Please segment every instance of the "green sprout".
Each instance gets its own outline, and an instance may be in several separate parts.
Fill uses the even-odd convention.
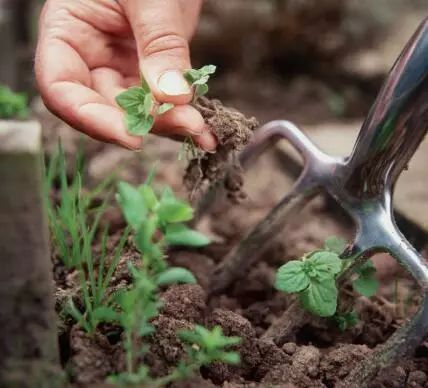
[[[193,69],[187,70],[184,74],[185,78],[191,86],[195,88],[194,94],[194,98],[193,103],[200,97],[204,95],[208,92],[209,88],[207,84],[209,80],[211,75],[215,73],[217,67],[213,65],[206,65],[199,69]]]
[[[25,119],[29,116],[28,103],[28,99],[25,93],[15,93],[9,88],[5,86],[0,86],[0,118],[3,119]]]
[[[141,344],[143,338],[153,333],[155,329],[151,322],[159,313],[161,305],[159,293],[161,287],[179,283],[197,283],[193,274],[183,267],[168,267],[165,257],[165,252],[168,247],[177,245],[182,246],[201,247],[210,243],[209,239],[202,234],[186,226],[185,223],[193,218],[193,209],[185,202],[177,198],[169,188],[165,188],[160,194],[156,193],[152,186],[153,173],[146,182],[137,187],[124,182],[119,182],[117,199],[126,220],[134,235],[134,242],[137,249],[141,254],[141,266],[128,265],[134,281],[130,288],[118,291],[115,297],[117,308],[111,308],[109,315],[120,324],[124,332],[124,346],[126,357],[126,371],[110,378],[110,382],[120,385],[145,384],[152,386],[160,386],[185,376],[211,358],[223,359],[234,358],[219,351],[228,344],[217,328],[213,335],[213,340],[203,329],[196,329],[200,335],[199,340],[206,342],[195,355],[188,353],[188,362],[182,362],[170,375],[157,379],[152,379],[146,366],[137,363],[146,352],[148,347]],[[213,349],[211,340],[217,345]]]
[[[155,116],[164,114],[165,113],[174,107],[174,104],[166,103],[161,104],[157,103],[146,81],[142,78],[141,86],[132,87],[117,96],[116,99],[117,104],[126,112],[126,124],[130,133],[137,136],[146,136],[152,128],[155,120]]]
[[[336,281],[338,277],[349,267],[349,261],[339,258],[346,246],[346,240],[333,237],[326,240],[324,248],[305,254],[301,260],[293,260],[288,262],[279,268],[276,276],[275,287],[279,290],[288,293],[297,293],[302,307],[315,315],[323,317],[332,317],[336,312],[337,306],[338,292]],[[354,280],[353,286],[356,291],[365,296],[371,296],[375,294],[378,286],[377,280],[374,277],[375,269],[372,263],[369,261],[364,264],[354,269],[354,273],[358,274],[358,279]]]
[[[126,228],[113,252],[110,262],[107,247],[108,227],[104,228],[101,240],[101,253],[96,257],[92,249],[92,245],[99,230],[100,220],[106,209],[108,197],[100,206],[92,207],[93,199],[102,191],[108,188],[114,178],[114,174],[103,181],[92,191],[84,194],[82,187],[83,168],[84,164],[80,149],[76,158],[73,177],[70,184],[67,178],[67,166],[64,152],[60,143],[58,149],[47,164],[45,180],[45,197],[50,229],[53,240],[53,245],[58,252],[59,257],[69,271],[77,270],[83,299],[82,311],[76,307],[73,301],[69,300],[64,310],[75,319],[80,326],[90,334],[94,333],[99,323],[106,320],[108,312],[107,308],[113,302],[107,294],[107,288],[118,264],[130,230]],[[57,204],[49,197],[54,190],[54,182],[59,179],[59,203]],[[98,271],[94,270],[96,261],[98,265]]]

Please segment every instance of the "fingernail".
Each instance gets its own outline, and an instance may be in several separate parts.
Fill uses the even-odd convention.
[[[173,70],[167,71],[160,76],[158,82],[158,87],[164,94],[172,96],[176,96],[190,94],[191,90],[189,85],[183,76],[181,72]]]

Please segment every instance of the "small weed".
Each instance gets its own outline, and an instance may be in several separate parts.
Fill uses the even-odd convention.
[[[126,372],[111,377],[109,381],[119,385],[146,384],[150,386],[162,386],[172,381],[189,376],[196,369],[214,360],[235,363],[239,361],[239,357],[233,352],[227,352],[223,348],[237,343],[238,339],[224,337],[219,329],[215,328],[211,331],[197,325],[194,330],[181,333],[180,338],[187,342],[191,342],[192,346],[187,347],[187,360],[180,363],[175,370],[168,375],[157,379],[152,379],[146,366],[138,364],[138,359],[148,351],[147,346],[141,345],[141,339],[155,332],[151,320],[158,316],[161,305],[159,294],[160,287],[178,283],[196,283],[193,274],[186,269],[178,267],[168,267],[165,258],[165,250],[168,246],[179,245],[198,247],[207,245],[210,241],[204,235],[187,227],[184,223],[193,218],[193,210],[187,203],[176,198],[168,187],[159,195],[152,189],[150,177],[142,186],[135,187],[123,182],[119,183],[117,199],[126,220],[135,235],[134,242],[141,255],[142,261],[140,266],[128,265],[133,279],[131,288],[117,292],[115,299],[118,309],[110,308],[106,316],[120,323],[124,331],[124,347],[126,355]]]
[[[51,159],[46,170],[45,185],[45,191],[46,205],[53,244],[65,266],[70,270],[77,270],[83,298],[83,312],[78,310],[71,299],[65,310],[89,333],[93,333],[100,322],[106,320],[107,307],[113,302],[106,295],[107,288],[116,268],[131,228],[126,229],[114,251],[112,259],[108,265],[107,243],[108,227],[105,228],[101,239],[101,253],[98,259],[98,271],[94,270],[97,259],[94,255],[92,245],[99,230],[99,224],[102,216],[107,206],[107,200],[94,209],[90,209],[91,204],[96,196],[110,185],[113,179],[113,175],[104,181],[91,192],[83,194],[82,188],[83,162],[82,154],[79,150],[76,158],[74,175],[70,185],[67,179],[66,158],[60,144],[58,150]],[[49,200],[50,195],[53,191],[54,182],[58,177],[60,184],[60,197],[58,206],[53,200]]]
[[[276,279],[275,286],[278,290],[290,293],[297,293],[301,304],[306,310],[316,315],[323,317],[331,317],[336,313],[338,293],[336,282],[337,277],[345,271],[349,265],[349,261],[340,259],[340,254],[344,251],[346,244],[344,240],[333,237],[326,240],[324,248],[304,255],[301,260],[293,260],[286,263],[278,269]],[[377,280],[373,276],[376,271],[372,263],[369,261],[353,270],[358,275],[357,279],[353,281],[353,286],[356,291],[365,296],[371,296],[375,294],[378,286]]]
[[[132,87],[117,96],[116,101],[121,108],[125,110],[126,114],[126,121],[129,132],[134,135],[141,136],[147,135],[152,128],[155,120],[155,116],[164,114],[165,113],[174,107],[174,105],[169,103],[160,104],[156,102],[152,93],[146,81],[142,78],[141,86]]]
[[[165,103],[159,104],[155,99],[146,81],[142,76],[141,86],[131,87],[116,97],[116,102],[126,113],[126,122],[128,130],[131,134],[138,136],[144,136],[148,134],[152,128],[156,117],[165,113],[175,106],[170,103]],[[193,103],[199,97],[206,94],[209,90],[207,83],[210,77],[216,70],[216,66],[212,65],[207,65],[198,70],[191,69],[184,72],[184,76],[191,86],[194,87],[194,94]]]
[[[187,70],[184,74],[184,76],[190,85],[190,86],[194,87],[194,94],[193,103],[195,103],[198,98],[206,94],[209,90],[208,84],[207,84],[209,80],[211,75],[215,73],[217,67],[213,65],[206,65],[199,69],[193,69]]]
[[[345,331],[350,328],[356,326],[359,320],[358,315],[355,311],[351,311],[349,312],[341,314],[337,313],[331,318],[336,325],[341,331]]]
[[[3,119],[25,119],[29,116],[28,103],[28,99],[25,93],[15,93],[9,88],[5,86],[0,86],[0,118]]]

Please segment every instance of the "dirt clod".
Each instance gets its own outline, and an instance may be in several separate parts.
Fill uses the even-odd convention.
[[[314,379],[318,374],[321,355],[319,349],[313,346],[300,346],[296,351],[293,356],[292,364],[293,368],[299,371],[304,374],[305,373]]]
[[[76,383],[83,384],[87,384],[96,383],[105,379],[114,369],[114,356],[115,348],[111,346],[106,337],[97,332],[92,338],[76,325],[72,329],[70,335],[70,342],[71,354],[70,365],[72,373],[75,378]]]
[[[163,314],[170,317],[180,320],[186,320],[195,323],[201,323],[203,318],[203,314],[206,307],[205,303],[206,295],[203,289],[198,285],[179,285],[170,287],[162,296],[163,305],[162,310]]]
[[[333,386],[347,376],[352,369],[372,351],[366,345],[340,344],[339,346],[333,349],[321,360],[320,367],[321,371],[324,375],[325,380]]]
[[[241,150],[250,140],[253,131],[258,125],[256,118],[247,118],[241,113],[234,109],[226,107],[218,100],[200,97],[194,107],[200,112],[211,131],[217,138],[219,144],[215,153],[210,153],[206,152],[199,155],[190,161],[184,177],[184,184],[192,196],[203,188],[205,183],[210,183],[217,182],[225,177],[227,169],[231,162],[237,164],[235,156],[235,152]],[[225,186],[229,197],[236,199],[243,198],[242,189],[243,181],[240,168],[239,167],[228,174]]]

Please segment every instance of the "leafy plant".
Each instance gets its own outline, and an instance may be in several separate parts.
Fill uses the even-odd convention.
[[[355,268],[354,271],[358,276],[352,283],[353,289],[360,294],[367,297],[371,297],[375,295],[379,287],[379,282],[375,277],[376,269],[370,259],[363,264]]]
[[[355,326],[358,322],[358,315],[355,311],[351,311],[342,314],[336,313],[332,318],[335,323],[340,330],[343,331]]]
[[[146,81],[142,78],[141,86],[132,87],[117,96],[116,99],[117,104],[126,111],[126,121],[129,132],[134,135],[141,136],[147,135],[153,126],[155,118],[155,116],[164,114],[175,106],[173,104],[167,103],[159,104],[155,99]]]
[[[160,287],[176,283],[196,283],[193,274],[186,269],[178,267],[169,267],[164,259],[167,246],[181,245],[199,247],[207,245],[210,241],[202,234],[187,227],[185,223],[193,218],[193,209],[185,202],[177,198],[169,188],[164,189],[159,196],[151,186],[153,174],[147,180],[143,185],[135,187],[123,182],[119,182],[117,199],[126,220],[135,235],[134,240],[136,247],[142,256],[141,266],[129,266],[133,281],[131,288],[119,291],[115,298],[119,310],[110,309],[109,316],[120,323],[124,331],[124,345],[126,356],[126,372],[112,377],[111,381],[120,384],[136,384],[146,383],[152,386],[158,386],[181,377],[214,356],[218,359],[232,357],[220,352],[220,348],[225,347],[228,343],[216,329],[210,338],[207,331],[198,328],[199,340],[205,341],[196,355],[189,355],[190,364],[182,363],[169,375],[157,380],[151,378],[147,368],[138,364],[137,360],[147,351],[147,347],[140,345],[141,339],[153,333],[154,328],[150,321],[157,316],[161,305],[159,295]]]
[[[29,116],[28,105],[28,99],[25,93],[15,93],[9,88],[5,86],[0,86],[0,119],[10,119],[14,118],[21,119],[25,119]]]
[[[205,95],[209,89],[208,84],[207,84],[209,80],[211,75],[215,73],[217,67],[213,65],[206,65],[199,69],[190,69],[185,72],[184,76],[191,86],[194,87],[194,102],[201,96]]]
[[[347,269],[350,263],[346,260],[341,260],[340,255],[344,250],[346,246],[346,241],[333,237],[326,240],[325,244],[323,249],[314,251],[304,255],[301,260],[293,260],[286,263],[278,269],[276,277],[275,286],[278,290],[290,293],[297,293],[301,304],[306,310],[316,315],[323,317],[328,317],[332,316],[336,313],[338,293],[336,282],[337,277]],[[377,281],[374,277],[375,268],[369,260],[368,262],[354,269],[354,271],[359,277],[353,282],[353,286],[356,291],[366,296],[372,296],[376,292],[377,286]]]

